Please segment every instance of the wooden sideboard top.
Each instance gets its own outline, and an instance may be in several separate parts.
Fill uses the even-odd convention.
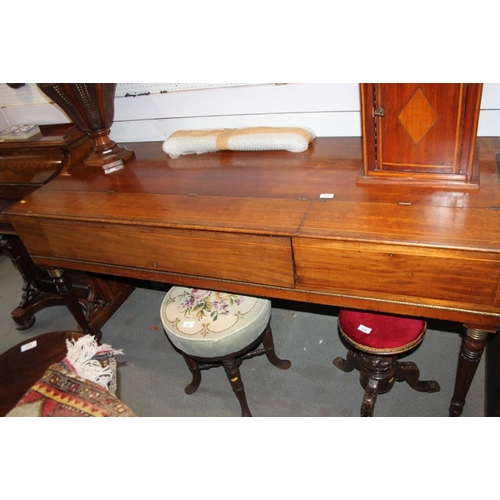
[[[100,168],[73,167],[5,211],[36,263],[198,286],[209,286],[239,292],[400,313],[500,326],[500,188],[494,154],[500,153],[500,138],[479,138],[481,179],[480,189],[462,191],[395,185],[355,185],[361,166],[361,138],[317,138],[305,153],[269,152],[225,152],[187,156],[174,160],[163,153],[160,143],[136,143],[127,145],[137,156],[126,163],[125,169],[106,176]]]
[[[137,143],[128,145],[136,152],[136,159],[128,162],[124,170],[106,176],[99,168],[72,168],[70,172],[61,175],[9,210],[9,214],[55,218],[71,220],[132,223],[152,226],[298,236],[365,239],[369,241],[395,241],[500,250],[499,218],[500,192],[495,162],[495,151],[500,151],[500,138],[479,139],[481,150],[481,188],[477,191],[438,190],[434,188],[385,185],[356,186],[355,181],[361,167],[360,138],[321,138],[315,140],[306,153],[268,152],[226,152],[181,157],[175,160],[169,158],[161,151],[161,143]]]

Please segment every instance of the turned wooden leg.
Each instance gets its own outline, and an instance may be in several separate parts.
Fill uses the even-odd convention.
[[[265,331],[263,338],[263,344],[265,349],[265,353],[267,357],[271,364],[272,364],[280,369],[285,370],[290,368],[291,364],[290,360],[282,360],[278,358],[275,352],[274,341],[273,342],[272,331],[270,325],[268,325]]]
[[[54,268],[49,270],[47,270],[58,292],[64,300],[64,302],[82,330],[86,334],[93,334],[99,341],[102,335],[101,332],[91,332],[91,328],[83,311],[81,305],[69,279],[63,269]]]
[[[225,358],[223,361],[224,366],[229,381],[234,392],[237,397],[241,407],[243,417],[252,417],[251,413],[248,406],[245,392],[243,383],[241,379],[239,368],[234,358]]]
[[[463,339],[459,358],[454,392],[449,411],[449,415],[456,418],[462,414],[467,394],[482,356],[488,337],[488,332],[473,328],[468,328],[466,337]]]
[[[395,379],[399,382],[406,381],[410,386],[413,389],[420,392],[434,393],[440,391],[440,385],[435,381],[423,381],[419,380],[420,374],[419,370],[416,364],[412,362],[398,362],[395,374]]]
[[[198,388],[201,382],[201,372],[199,367],[199,363],[195,360],[189,357],[183,353],[183,357],[192,375],[192,382],[185,387],[184,392],[189,395],[194,393]]]
[[[26,310],[41,292],[40,282],[41,280],[40,271],[30,258],[24,246],[16,235],[2,235],[0,238],[0,248],[7,256],[11,261],[14,266],[19,272],[23,280],[22,291],[22,299],[17,309],[13,312],[12,317],[18,330],[25,330],[31,327],[35,322],[35,316]]]

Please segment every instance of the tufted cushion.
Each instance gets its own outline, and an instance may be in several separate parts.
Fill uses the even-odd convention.
[[[426,323],[422,320],[397,316],[385,315],[376,313],[348,310],[341,310],[339,314],[339,328],[344,337],[359,349],[370,353],[389,354],[407,351],[420,343],[426,330]]]
[[[175,347],[189,355],[205,358],[214,358],[237,352],[247,347],[263,333],[270,319],[271,313],[271,304],[268,300],[234,294],[180,287],[173,287],[166,295],[161,306],[161,319],[166,333]]]
[[[181,130],[173,133],[163,144],[162,149],[166,154],[175,159],[181,155],[192,154],[199,154],[226,150],[239,151],[251,151],[284,150],[296,153],[306,151],[310,143],[315,137],[314,133],[308,129],[295,127],[247,127],[234,129],[196,130]]]

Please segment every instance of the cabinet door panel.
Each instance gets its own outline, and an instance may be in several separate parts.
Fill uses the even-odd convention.
[[[464,84],[449,84],[445,85],[427,84],[376,84],[376,106],[385,109],[384,117],[378,117],[378,155],[379,167],[383,170],[400,170],[409,167],[421,171],[429,172],[458,173],[458,157],[460,150],[461,132],[460,123],[464,105]]]
[[[431,83],[378,84],[361,84],[362,131],[363,137],[363,171],[357,180],[358,184],[383,181],[393,183],[468,189],[479,189],[479,169],[476,139],[482,89],[482,84],[460,83],[445,84]]]

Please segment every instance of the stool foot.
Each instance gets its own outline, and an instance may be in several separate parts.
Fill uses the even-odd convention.
[[[338,368],[343,371],[347,373],[352,371],[355,369],[359,369],[359,361],[357,355],[353,351],[349,350],[347,354],[347,359],[341,358],[343,357],[338,357],[333,360],[333,364]]]
[[[288,360],[282,360],[278,358],[275,352],[274,341],[273,342],[272,331],[270,325],[266,329],[262,340],[265,350],[266,356],[270,363],[280,369],[285,370],[289,369],[291,366],[291,362]]]
[[[36,316],[32,315],[24,322],[20,322],[20,320],[18,320],[14,319],[16,329],[22,331],[26,330],[30,328],[34,325],[36,321]]]
[[[242,413],[242,417],[253,417],[248,406],[245,392],[243,383],[241,379],[240,371],[237,363],[234,358],[225,358],[223,362],[227,377],[234,392],[240,404],[241,409]]]
[[[406,381],[410,386],[413,389],[420,392],[434,393],[440,391],[440,387],[437,381],[423,381],[419,380],[420,374],[419,370],[416,364],[412,362],[398,362],[395,374],[395,379],[399,382]]]
[[[198,388],[201,382],[201,374],[198,362],[191,358],[190,358],[183,353],[183,357],[192,375],[192,382],[185,387],[184,392],[189,395],[193,394]]]

